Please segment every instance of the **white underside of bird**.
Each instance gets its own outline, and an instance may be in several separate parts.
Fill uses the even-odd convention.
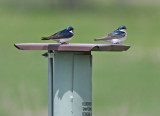
[[[117,39],[105,40],[104,41],[110,42],[114,44],[121,43],[124,41],[125,41],[126,37],[125,35],[125,37]]]
[[[69,42],[72,38],[73,37],[69,38],[65,38],[57,39],[52,39],[58,42],[59,43],[64,43]]]

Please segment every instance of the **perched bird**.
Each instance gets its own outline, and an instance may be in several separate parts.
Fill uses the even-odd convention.
[[[120,27],[113,32],[104,37],[96,39],[93,40],[98,41],[104,41],[111,42],[113,44],[119,44],[123,42],[126,38],[127,34],[126,30],[127,28],[123,25],[120,26]]]
[[[74,34],[74,28],[70,26],[67,27],[67,28],[52,35],[48,37],[42,37],[42,40],[53,40],[57,41],[57,42],[62,44],[66,43],[71,40]]]

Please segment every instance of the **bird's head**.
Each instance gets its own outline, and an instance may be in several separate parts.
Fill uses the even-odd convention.
[[[70,26],[69,26],[65,29],[72,33],[74,33],[74,28]]]
[[[122,31],[126,31],[127,30],[126,26],[122,25],[116,30]]]

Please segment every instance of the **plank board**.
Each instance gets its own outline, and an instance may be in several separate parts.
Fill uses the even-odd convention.
[[[116,44],[85,44],[71,43],[67,44],[51,43],[18,43],[13,45],[15,46],[15,47],[21,50],[48,50],[63,51],[125,51],[129,49],[130,47],[130,45]]]

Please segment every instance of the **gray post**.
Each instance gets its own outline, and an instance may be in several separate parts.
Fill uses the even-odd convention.
[[[55,51],[54,54],[54,116],[92,116],[92,59],[91,52],[63,52]]]
[[[53,52],[52,51],[48,51],[48,116],[53,116]]]

